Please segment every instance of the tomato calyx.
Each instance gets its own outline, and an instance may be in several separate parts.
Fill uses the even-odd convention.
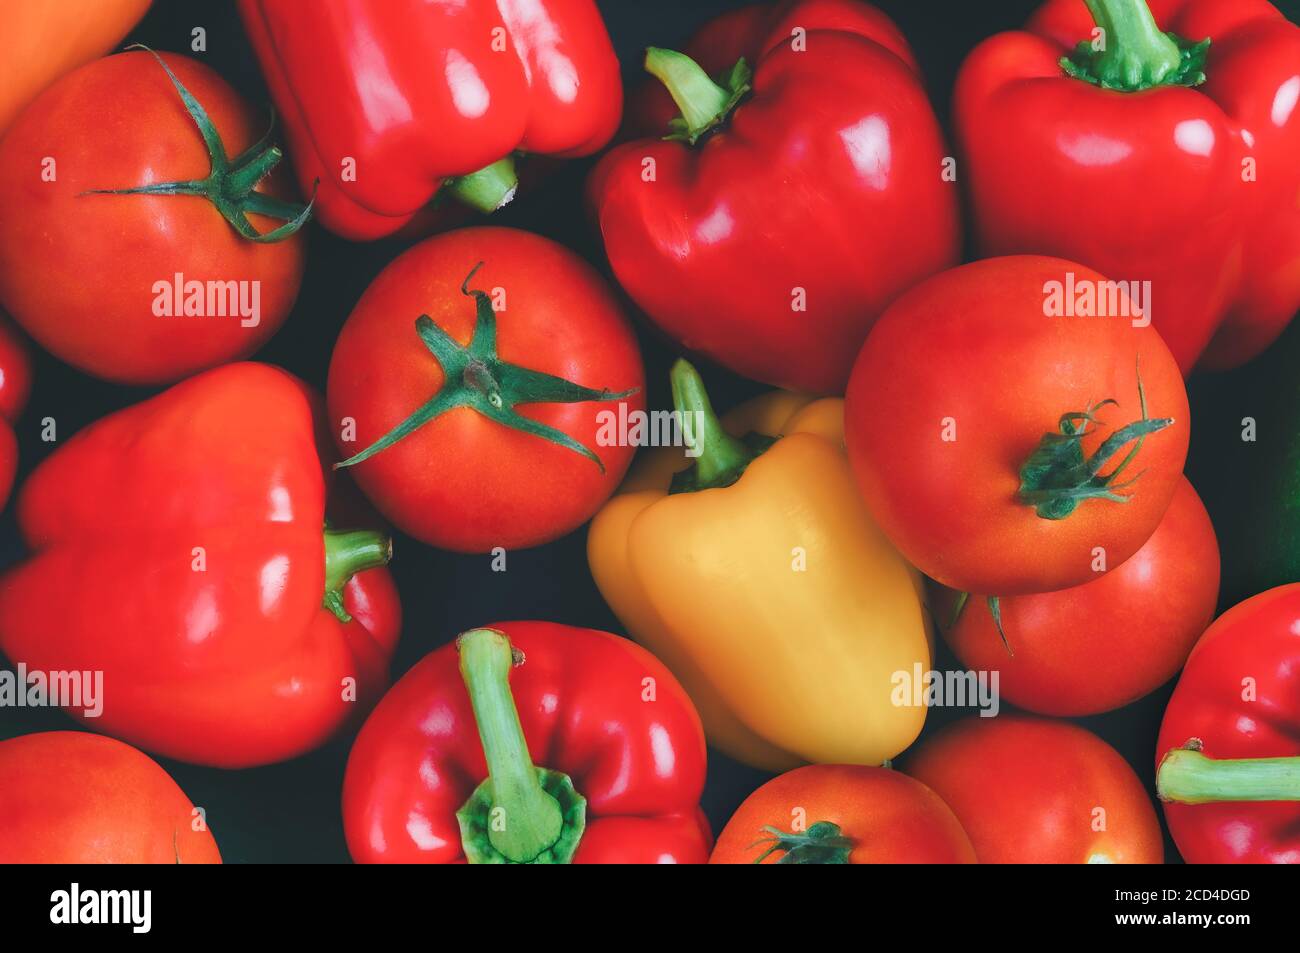
[[[1253,801],[1260,802],[1300,800],[1300,757],[1255,758],[1251,759],[1213,759],[1204,754],[1202,740],[1192,737],[1181,747],[1170,750],[1163,757],[1157,769],[1157,794],[1161,801],[1188,804]]]
[[[1149,418],[1145,394],[1139,372],[1137,379],[1142,418],[1116,430],[1102,442],[1090,457],[1085,457],[1081,439],[1096,431],[1087,429],[1089,424],[1099,425],[1095,413],[1107,405],[1119,406],[1116,400],[1108,399],[1092,405],[1083,411],[1066,413],[1059,418],[1059,433],[1046,433],[1019,471],[1020,485],[1017,498],[1022,503],[1033,506],[1038,516],[1045,519],[1058,520],[1068,517],[1084,499],[1097,499],[1126,503],[1131,497],[1117,492],[1132,485],[1142,474],[1122,483],[1115,482],[1137,455],[1146,436],[1172,426],[1174,418]],[[1112,457],[1131,442],[1133,448],[1107,475],[1100,472]]]
[[[325,589],[322,606],[331,611],[340,622],[349,623],[353,619],[344,607],[343,589],[354,575],[365,570],[385,565],[390,561],[392,553],[392,540],[381,532],[371,530],[337,531],[326,526],[324,533],[325,563]]]
[[[839,826],[828,821],[817,821],[802,832],[786,832],[767,824],[761,830],[770,836],[761,838],[750,845],[750,849],[766,845],[765,849],[752,863],[759,864],[776,852],[784,852],[777,860],[776,864],[850,864],[849,856],[854,844],[853,840],[843,835]]]
[[[475,172],[443,180],[437,197],[448,196],[485,214],[490,214],[502,208],[514,199],[519,185],[513,156],[507,156]]]
[[[515,409],[518,404],[600,402],[628,398],[639,391],[639,387],[617,392],[587,388],[565,379],[500,360],[497,351],[497,330],[494,306],[488,292],[469,288],[469,283],[484,263],[477,263],[461,285],[461,293],[476,300],[476,323],[469,346],[462,346],[427,315],[420,315],[415,322],[417,334],[442,368],[444,385],[422,406],[369,447],[335,465],[336,469],[354,466],[387,449],[427,423],[454,408],[467,407],[497,423],[549,441],[593,461],[603,474],[606,468],[598,455],[580,442],[560,430],[519,414]]]
[[[1003,626],[1000,601],[1000,597],[990,596],[985,598],[987,607],[1003,645],[1009,657],[1014,657],[1014,653]],[[949,623],[949,629],[956,625],[969,599],[970,592],[958,592]]]
[[[523,653],[514,649],[505,633],[491,629],[474,629],[460,635],[457,640],[460,669],[469,694],[489,774],[456,813],[461,831],[463,848],[469,863],[570,864],[585,831],[586,799],[578,793],[565,773],[534,767],[509,685],[509,670],[526,662]]]
[[[209,153],[210,169],[208,176],[202,179],[155,183],[143,186],[86,190],[82,195],[191,195],[206,198],[241,236],[253,242],[274,243],[291,237],[310,219],[316,195],[304,206],[287,202],[255,190],[258,183],[270,173],[283,157],[282,151],[271,143],[275,125],[275,113],[264,136],[234,159],[229,158],[219,134],[204,108],[154,50],[135,43],[131,48],[144,50],[154,57],[170,79],[198,130]],[[286,224],[260,234],[246,217],[250,213],[281,220]]]
[[[694,461],[690,467],[673,475],[669,490],[669,495],[725,487],[738,481],[750,463],[776,442],[776,438],[751,433],[742,439],[734,437],[727,433],[714,411],[699,373],[688,361],[679,357],[669,373],[675,411],[678,416],[689,453],[693,451]]]
[[[1009,657],[1014,657],[1014,652],[1011,646],[1004,628],[1001,611],[1000,597],[990,596],[987,600],[987,606],[1003,645]]]
[[[1206,81],[1204,69],[1211,40],[1206,38],[1198,42],[1189,41],[1175,34],[1160,31],[1145,0],[1084,0],[1101,32],[1101,49],[1095,48],[1092,41],[1081,41],[1071,53],[1060,60],[1060,66],[1068,76],[1108,89],[1133,92],[1160,86],[1196,86]]]
[[[739,103],[751,90],[752,71],[743,57],[729,70],[713,79],[690,57],[680,52],[656,47],[648,47],[644,63],[645,69],[664,84],[682,114],[669,122],[670,133],[663,138],[672,141],[683,141],[694,146],[704,137],[722,126]]]

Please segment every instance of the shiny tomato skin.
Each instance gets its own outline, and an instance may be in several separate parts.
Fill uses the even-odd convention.
[[[37,343],[61,359],[100,378],[127,384],[162,384],[253,353],[279,328],[296,298],[304,268],[305,242],[301,234],[276,243],[255,243],[240,236],[207,198],[181,195],[85,195],[86,190],[122,188],[205,177],[210,171],[209,155],[196,126],[162,67],[149,52],[132,51],[96,60],[54,83],[23,112],[0,144],[0,300]],[[260,139],[267,122],[208,66],[169,52],[162,57],[208,113],[232,158]],[[257,326],[242,327],[240,316],[158,316],[156,282],[173,283],[178,272],[185,281],[255,281],[259,300]],[[250,215],[253,226],[263,233],[283,223]],[[283,197],[277,172],[260,188]],[[52,182],[41,178],[47,157],[54,162]]]
[[[1005,597],[1000,600],[1001,621],[1013,654],[1009,656],[983,599],[971,599],[944,637],[966,669],[999,672],[1001,698],[1025,710],[1053,716],[1079,716],[1111,711],[1142,697],[1174,677],[1213,617],[1219,589],[1220,565],[1218,545],[1209,516],[1191,484],[1184,478],[1157,529],[1134,557],[1084,585],[1054,592]]]
[[[1190,434],[1189,406],[1182,377],[1167,347],[1152,326],[1136,326],[1132,317],[1046,316],[1047,282],[1106,282],[1101,275],[1073,262],[1038,256],[1015,256],[978,261],[944,272],[914,287],[891,306],[870,333],[853,370],[846,397],[846,444],[862,493],[875,518],[904,556],[925,574],[956,590],[999,596],[1062,589],[1093,578],[1098,546],[1105,550],[1106,565],[1116,566],[1135,553],[1155,530],[1180,481]],[[1086,498],[1064,519],[1046,519],[1018,499],[1021,468],[1047,433],[1059,433],[1059,418],[1111,399],[1119,403],[1095,408],[1096,421],[1081,447],[1090,456],[1109,433],[1140,419],[1139,371],[1151,418],[1172,418],[1174,424],[1149,436],[1118,482],[1137,480],[1119,491],[1128,502]],[[1122,460],[1128,447],[1111,458],[1105,473]]]
[[[981,863],[1163,863],[1163,840],[1153,805],[1135,772],[1113,748],[1089,731],[1064,721],[1005,714],[990,718],[972,716],[952,724],[915,747],[904,760],[903,771],[930,787],[949,805],[968,834]]]
[[[477,263],[483,262],[470,287],[504,291],[505,310],[497,313],[497,340],[500,359],[591,387],[616,392],[637,388],[624,402],[628,413],[645,409],[644,376],[639,349],[628,321],[609,287],[587,263],[550,239],[508,228],[475,226],[430,238],[398,257],[372,282],[343,327],[331,361],[327,393],[330,418],[342,457],[368,447],[427,401],[444,383],[443,369],[415,332],[415,318],[427,314],[462,345],[469,343],[476,318],[474,299],[461,293],[461,284]],[[350,470],[359,487],[394,526],[431,545],[462,552],[485,552],[495,547],[523,548],[551,541],[584,523],[616,488],[636,448],[622,445],[599,446],[600,412],[619,413],[618,401],[518,405],[517,412],[569,434],[601,457],[604,472],[590,459],[540,437],[500,425],[469,408],[452,409]],[[344,418],[355,420],[355,441],[344,440]]]
[[[796,815],[802,820],[804,830],[819,822],[831,822],[840,828],[841,834],[854,842],[849,855],[849,864],[925,863],[975,863],[975,851],[952,810],[929,788],[904,774],[882,767],[854,765],[809,765],[786,772],[763,785],[743,802],[719,835],[709,862],[713,864],[755,864],[767,846],[755,843],[764,837],[767,825],[788,832]],[[783,855],[779,850],[760,861],[767,864],[777,863]]]
[[[126,863],[185,864],[222,862],[216,843],[205,823],[196,831],[194,806],[166,771],[144,753],[118,740],[85,732],[59,731],[20,736],[0,743],[0,863],[122,864]]]

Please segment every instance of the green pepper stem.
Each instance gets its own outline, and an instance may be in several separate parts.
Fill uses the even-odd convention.
[[[1300,801],[1300,757],[1286,757],[1247,759],[1212,759],[1201,753],[1199,741],[1193,740],[1188,746],[1169,751],[1162,759],[1157,770],[1157,794],[1162,801],[1189,804],[1248,801]]]
[[[1181,57],[1177,44],[1159,28],[1145,0],[1084,0],[1097,25],[1105,31],[1105,49],[1101,51],[1099,59],[1103,69],[1109,64],[1115,64],[1123,71],[1138,69],[1144,70],[1152,82],[1158,82],[1178,67]]]
[[[695,133],[712,125],[726,112],[732,99],[732,93],[713,81],[705,71],[691,57],[676,51],[649,46],[645,58],[645,69],[664,84],[680,111],[689,131]]]
[[[442,186],[445,191],[459,201],[485,214],[493,213],[512,201],[518,190],[518,180],[513,157],[507,156],[471,174],[446,180]]]
[[[727,433],[713,409],[703,382],[697,370],[684,359],[678,359],[671,368],[670,378],[673,401],[691,450],[696,453],[693,464],[694,482],[699,490],[733,484],[757,455],[742,441]]]
[[[1209,40],[1193,43],[1159,29],[1146,0],[1084,0],[1102,34],[1100,49],[1088,41],[1080,42],[1073,53],[1062,60],[1061,65],[1067,74],[1105,88],[1131,92],[1164,85],[1197,85],[1205,80],[1203,69]]]
[[[327,529],[324,533],[326,568],[326,587],[333,589],[342,588],[356,573],[387,564],[391,558],[392,550],[391,539],[381,532],[372,530],[339,531]]]
[[[390,561],[392,553],[392,540],[381,532],[370,530],[339,531],[326,528],[324,532],[325,564],[325,590],[322,604],[344,623],[353,621],[344,606],[342,591],[353,576],[365,570],[385,565]]]
[[[505,633],[489,629],[473,629],[458,638],[460,669],[471,701],[489,773],[492,810],[501,812],[502,824],[490,826],[488,837],[493,848],[513,863],[529,863],[554,846],[563,832],[564,818],[559,802],[544,790],[530,755],[508,681],[514,661],[513,649]]]

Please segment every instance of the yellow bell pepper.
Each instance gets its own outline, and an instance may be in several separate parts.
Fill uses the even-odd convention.
[[[803,762],[878,764],[902,752],[920,734],[925,706],[895,704],[895,674],[930,670],[931,647],[921,579],[877,528],[859,497],[843,448],[843,401],[776,392],[755,399],[717,421],[695,368],[679,360],[672,370],[674,403],[684,422],[694,458],[678,447],[645,453],[616,495],[594,518],[588,540],[589,564],[598,587],[631,636],[656,653],[682,682],[700,711],[710,743],[743,762],[776,772]],[[773,441],[747,435],[782,435]]]
[[[23,108],[45,88],[67,72],[108,52],[131,30],[148,9],[150,0],[0,0],[0,21],[6,24],[4,52],[5,66],[0,72],[0,137]]]

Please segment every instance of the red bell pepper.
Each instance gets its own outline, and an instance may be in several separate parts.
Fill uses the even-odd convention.
[[[240,0],[239,8],[273,96],[285,122],[299,178],[309,194],[317,179],[316,216],[327,227],[348,239],[378,239],[399,230],[431,200],[446,193],[487,213],[511,201],[517,185],[512,157],[517,152],[566,157],[589,155],[604,146],[615,132],[623,106],[619,66],[594,0],[532,0],[524,4],[479,0],[359,0],[345,4],[308,4],[298,0]]]
[[[293,757],[318,745],[382,691],[400,622],[396,588],[385,569],[391,546],[382,533],[326,528],[327,479],[319,452],[324,416],[320,400],[303,382],[271,366],[241,362],[208,371],[89,426],[40,464],[22,488],[17,505],[18,525],[33,555],[0,577],[0,651],[30,671],[102,673],[102,693],[94,710],[84,697],[64,706],[98,730],[168,757],[220,767],[244,767]]]
[[[605,155],[588,182],[589,196],[615,277],[651,319],[677,341],[742,374],[775,385],[811,392],[842,392],[854,357],[874,320],[895,296],[922,278],[956,263],[960,247],[956,184],[943,174],[947,148],[910,55],[889,19],[862,3],[801,0],[754,12],[742,32],[754,44],[716,80],[689,56],[651,48],[645,67],[668,88],[682,115],[673,123],[671,141],[650,139],[628,142]]]
[[[1192,652],[1166,710],[1157,745],[1157,788],[1171,833],[1185,861],[1192,863],[1300,863],[1300,582],[1268,590],[1233,607],[1208,628]]]
[[[20,333],[8,318],[0,312],[0,510],[7,503],[17,469],[18,445],[12,426],[26,405],[31,390],[31,372],[27,347]]]
[[[1027,31],[998,34],[974,49],[960,71],[954,97],[954,119],[979,249],[984,256],[1037,252],[1076,260],[1121,281],[1150,281],[1150,301],[1141,302],[1186,373],[1198,361],[1218,369],[1243,363],[1270,345],[1300,306],[1300,82],[1300,31],[1264,0],[1150,0],[1049,0],[1030,21]],[[1104,50],[1093,50],[1093,29],[1104,30]]]
[[[795,29],[814,30],[834,30],[859,34],[887,48],[920,75],[920,67],[902,32],[884,12],[862,0],[767,0],[728,11],[705,23],[688,41],[682,51],[712,76],[724,73],[742,57],[751,63],[769,49],[774,38],[778,41],[791,37]],[[680,113],[664,85],[652,77],[629,94],[624,117],[624,134],[639,138],[659,136]]]
[[[535,621],[472,630],[427,656],[391,689],[363,727],[350,756],[343,791],[343,816],[349,849],[357,862],[496,863],[704,863],[712,839],[698,804],[705,777],[705,742],[697,713],[677,681],[657,659],[631,641],[603,632]]]

